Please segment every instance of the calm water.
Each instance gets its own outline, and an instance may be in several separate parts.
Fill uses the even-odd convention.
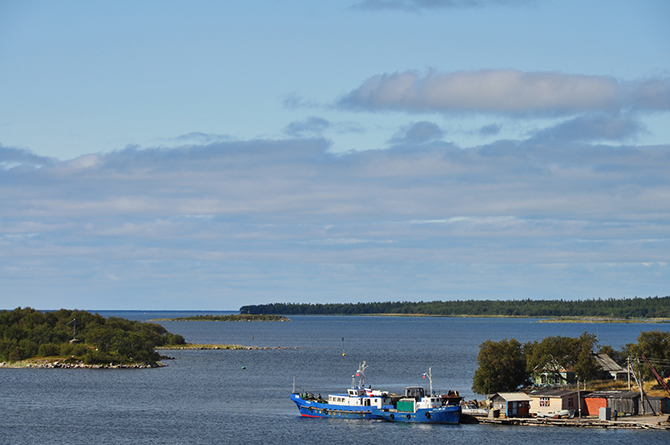
[[[188,342],[292,347],[297,349],[246,351],[172,351],[177,360],[166,361],[168,368],[144,370],[58,370],[0,369],[0,443],[22,444],[47,443],[203,443],[434,443],[438,442],[527,444],[532,443],[632,443],[667,444],[670,440],[668,432],[462,425],[399,425],[372,421],[301,418],[289,398],[295,376],[296,387],[323,394],[347,388],[360,360],[368,361],[367,384],[400,392],[408,384],[427,384],[420,376],[432,366],[435,389],[458,389],[465,398],[477,397],[470,388],[480,342],[514,337],[523,342],[555,335],[577,336],[586,331],[596,333],[601,343],[617,348],[635,341],[641,331],[670,329],[668,324],[544,324],[532,319],[475,319],[311,316],[295,317],[288,323],[161,322],[169,331],[183,335]],[[174,312],[99,312],[103,314],[141,320],[182,315]]]

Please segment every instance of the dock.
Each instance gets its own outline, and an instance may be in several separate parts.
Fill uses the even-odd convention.
[[[462,423],[471,423],[497,425],[532,426],[569,427],[595,428],[616,429],[645,429],[670,430],[670,423],[666,414],[659,416],[629,416],[620,418],[616,420],[607,421],[596,418],[575,418],[571,419],[563,418],[559,419],[549,418],[489,418],[468,416],[462,420]]]

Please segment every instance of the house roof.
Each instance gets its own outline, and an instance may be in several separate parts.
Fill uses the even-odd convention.
[[[630,392],[629,391],[617,390],[603,390],[601,391],[595,391],[591,393],[584,396],[586,398],[603,398],[620,397],[622,394]]]
[[[532,391],[529,395],[531,398],[534,397],[536,398],[541,397],[555,397],[559,398],[567,396],[572,394],[576,394],[578,392],[574,390],[554,389],[549,388],[545,389],[540,389]]]
[[[618,398],[633,399],[641,397],[639,391],[625,391],[620,394],[618,394],[611,397],[616,398]]]
[[[625,372],[625,370],[611,358],[606,354],[594,354],[594,358],[603,371],[612,372]]]
[[[651,400],[659,400],[670,399],[668,396],[649,396],[645,395],[645,398]]]
[[[530,401],[531,399],[526,393],[520,392],[516,392],[514,393],[498,393],[494,395],[491,399],[500,398],[508,402],[513,401]]]

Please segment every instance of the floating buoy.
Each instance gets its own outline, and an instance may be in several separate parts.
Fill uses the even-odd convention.
[[[245,365],[244,367],[243,365],[241,369],[246,369]]]

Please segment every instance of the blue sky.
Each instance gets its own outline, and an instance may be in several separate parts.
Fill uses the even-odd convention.
[[[422,301],[462,299],[576,299],[668,295],[670,278],[670,3],[665,1],[399,0],[196,2],[0,1],[0,307],[115,309],[236,309],[245,304],[284,302]]]

